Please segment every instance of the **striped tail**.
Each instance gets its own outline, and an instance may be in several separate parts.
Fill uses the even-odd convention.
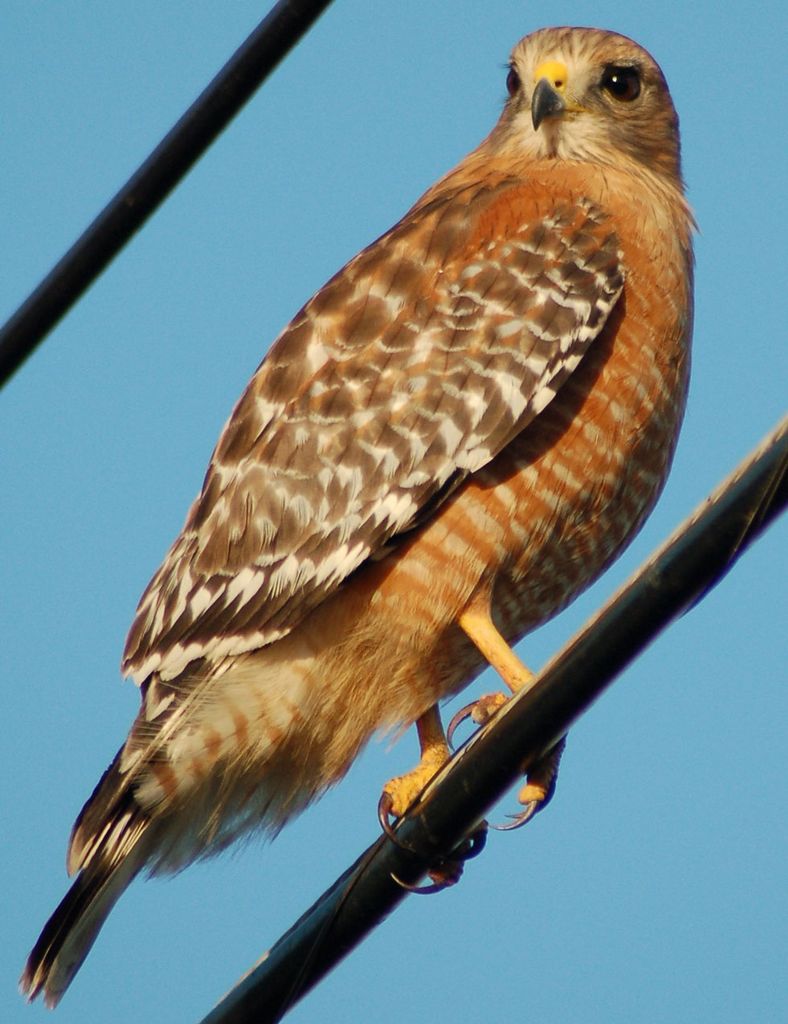
[[[28,959],[20,981],[20,989],[32,1002],[41,992],[48,1007],[56,1006],[82,964],[108,915],[127,886],[144,865],[147,843],[139,843],[147,830],[149,818],[135,802],[129,789],[118,791],[118,757],[107,771],[77,820],[71,845],[70,870],[80,869],[70,889],[44,927]],[[104,811],[101,827],[87,838],[84,827],[86,818],[95,818],[98,807]]]

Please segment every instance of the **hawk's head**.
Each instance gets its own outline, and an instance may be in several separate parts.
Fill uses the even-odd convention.
[[[611,32],[586,28],[547,28],[523,38],[512,51],[507,80],[509,98],[491,140],[507,149],[514,147],[534,158],[551,158],[608,164],[630,159],[643,164],[662,175],[678,179],[680,162],[678,120],[663,74],[651,56],[631,39]]]

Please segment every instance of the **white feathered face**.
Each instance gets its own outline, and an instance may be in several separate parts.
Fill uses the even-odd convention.
[[[591,161],[597,163],[621,162],[622,154],[656,171],[676,178],[679,174],[678,120],[662,72],[651,56],[629,38],[597,30],[561,28],[541,30],[523,39],[512,52],[507,79],[508,101],[492,138],[505,148],[516,147],[531,158]]]

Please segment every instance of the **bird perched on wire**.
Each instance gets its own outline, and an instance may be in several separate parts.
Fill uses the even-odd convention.
[[[531,677],[510,646],[587,587],[631,539],[656,501],[669,467],[685,403],[692,317],[692,219],[682,191],[677,117],[663,75],[651,56],[628,38],[598,29],[539,30],[515,46],[507,74],[508,99],[493,132],[453,170],[435,184],[394,227],[353,259],[304,306],[274,344],[232,412],[183,529],[144,593],[127,641],[122,667],[141,687],[142,706],[129,735],[76,821],[67,858],[74,885],[45,927],[24,969],[22,988],[54,1005],[68,986],[115,901],[138,872],[166,873],[221,850],[249,830],[276,831],[342,776],[373,733],[416,722],[423,756],[415,770],[386,784],[381,802],[383,818],[401,815],[449,754],[437,704],[462,688],[489,662],[513,692]],[[556,754],[535,770],[520,799],[535,807],[550,794]],[[502,699],[493,696],[481,710],[481,718]]]

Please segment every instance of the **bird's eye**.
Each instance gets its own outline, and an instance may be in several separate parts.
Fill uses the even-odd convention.
[[[520,78],[518,73],[514,67],[510,65],[506,80],[506,86],[509,96],[513,96],[520,89]]]
[[[629,102],[634,100],[640,95],[641,87],[640,75],[636,68],[629,66],[621,66],[611,65],[606,68],[600,83],[601,88],[607,92],[618,101]]]

